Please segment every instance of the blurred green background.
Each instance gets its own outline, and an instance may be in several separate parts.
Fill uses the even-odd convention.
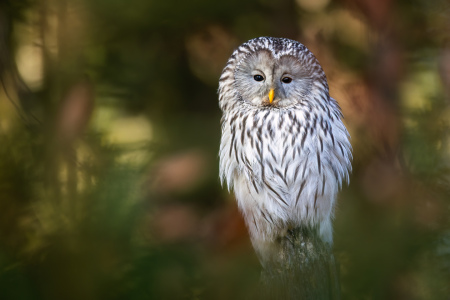
[[[218,152],[221,114],[217,102],[218,77],[229,56],[239,44],[257,36],[279,36],[295,39],[305,44],[318,57],[328,77],[331,95],[341,104],[354,149],[354,169],[349,186],[340,193],[335,220],[335,256],[339,259],[343,299],[448,299],[450,292],[450,130],[450,5],[449,1],[407,0],[238,0],[221,1],[199,0],[1,0],[0,9],[0,299],[250,299],[258,287],[260,267],[249,242],[246,229],[233,198],[218,182]]]

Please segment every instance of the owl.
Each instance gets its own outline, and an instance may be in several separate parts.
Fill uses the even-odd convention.
[[[222,184],[226,182],[229,190],[233,189],[240,209],[247,225],[254,248],[261,258],[268,246],[291,229],[301,227],[311,228],[326,244],[332,244],[332,222],[337,193],[344,182],[348,182],[351,169],[352,151],[349,134],[342,121],[343,116],[336,100],[330,97],[326,76],[316,57],[302,44],[293,40],[283,38],[261,37],[249,41],[238,47],[228,60],[219,80],[219,106],[223,113],[221,121],[222,134],[219,154],[220,160],[220,176]]]

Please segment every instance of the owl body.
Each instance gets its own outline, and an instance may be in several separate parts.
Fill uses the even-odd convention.
[[[343,181],[347,181],[351,167],[351,149],[348,132],[341,120],[342,114],[336,101],[329,96],[325,74],[314,56],[305,46],[293,40],[264,37],[252,40],[240,46],[231,56],[223,72],[219,82],[219,105],[223,112],[222,123],[222,136],[220,148],[220,179],[234,190],[239,207],[243,214],[256,250],[261,253],[265,246],[284,234],[288,229],[303,226],[317,227],[320,236],[325,242],[332,243],[332,220],[336,195]]]

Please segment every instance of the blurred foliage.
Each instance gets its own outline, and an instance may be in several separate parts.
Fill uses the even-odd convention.
[[[219,75],[233,49],[246,40],[259,36],[281,36],[299,40],[315,53],[327,73],[331,94],[342,106],[354,149],[354,170],[350,185],[340,194],[335,223],[335,252],[340,264],[343,299],[447,299],[450,294],[450,187],[449,178],[450,155],[450,6],[448,1],[404,0],[281,0],[214,1],[76,0],[5,0],[0,2],[0,73],[2,85],[0,96],[0,299],[220,299],[251,298],[258,286],[260,270],[232,196],[222,189],[217,179],[220,120],[216,91]]]

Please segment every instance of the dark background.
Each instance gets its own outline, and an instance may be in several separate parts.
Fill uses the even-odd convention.
[[[331,95],[340,102],[352,140],[354,159],[350,185],[340,192],[335,220],[335,254],[340,264],[342,299],[448,299],[450,292],[450,189],[448,168],[450,164],[450,2],[441,0],[314,0],[239,0],[220,1],[198,0],[1,0],[0,5],[0,71],[2,86],[0,93],[0,299],[223,299],[250,298],[258,287],[260,267],[249,242],[247,232],[233,198],[218,182],[218,151],[220,136],[220,115],[216,93],[220,72],[235,47],[253,37],[278,36],[295,39],[305,44],[318,57],[328,77]]]

